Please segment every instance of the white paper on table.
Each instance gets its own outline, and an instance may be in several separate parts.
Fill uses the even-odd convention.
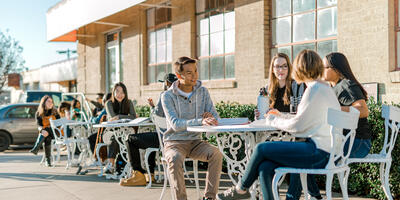
[[[218,125],[234,125],[247,124],[249,123],[249,119],[247,118],[222,118],[218,119]]]
[[[261,120],[257,120],[249,124],[250,127],[265,127],[266,125],[266,119],[259,119]]]
[[[126,123],[131,121],[131,119],[121,119],[117,120],[104,122],[101,123],[103,124],[111,124],[122,123]]]
[[[146,117],[139,117],[135,119],[130,121],[129,123],[136,124],[148,122],[150,122],[150,118]]]

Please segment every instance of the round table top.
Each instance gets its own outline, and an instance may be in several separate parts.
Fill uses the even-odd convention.
[[[187,127],[187,131],[192,132],[206,132],[210,133],[225,132],[251,132],[268,131],[272,131],[277,130],[276,128],[264,125],[259,125],[255,126],[250,124],[246,124],[244,125],[231,125],[211,126],[189,126]]]
[[[94,125],[92,126],[95,128],[110,128],[121,127],[125,127],[142,126],[152,126],[155,124],[151,122],[143,123],[129,123],[131,122],[123,123],[111,123],[107,122],[109,123],[102,123]]]
[[[72,121],[65,124],[68,126],[77,126],[88,125],[93,124],[91,122],[87,122],[77,121]]]

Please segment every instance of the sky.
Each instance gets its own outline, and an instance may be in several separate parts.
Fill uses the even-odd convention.
[[[66,54],[58,54],[56,50],[76,50],[76,43],[70,42],[48,42],[46,39],[46,13],[48,9],[61,0],[0,0],[1,5],[0,8],[0,31],[4,33],[8,29],[10,35],[19,42],[23,49],[22,55],[25,60],[25,67],[32,69],[38,68],[44,65],[58,61],[67,59]],[[76,57],[75,53],[70,57]]]

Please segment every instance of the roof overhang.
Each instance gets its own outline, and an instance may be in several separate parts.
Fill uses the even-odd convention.
[[[104,0],[63,0],[48,10],[46,14],[47,32],[47,40],[52,41],[75,42],[78,37],[95,37],[88,35],[79,35],[76,30],[84,26],[109,16],[146,1],[147,0],[120,0],[116,1]]]

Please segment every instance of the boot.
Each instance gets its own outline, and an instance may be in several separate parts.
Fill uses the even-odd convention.
[[[46,165],[49,167],[53,166],[51,164],[51,145],[47,145],[46,144],[45,149]]]
[[[39,136],[38,136],[33,148],[28,152],[30,152],[34,154],[35,155],[37,155],[38,151],[39,151],[40,147],[43,143],[45,138],[43,135],[39,134]]]

